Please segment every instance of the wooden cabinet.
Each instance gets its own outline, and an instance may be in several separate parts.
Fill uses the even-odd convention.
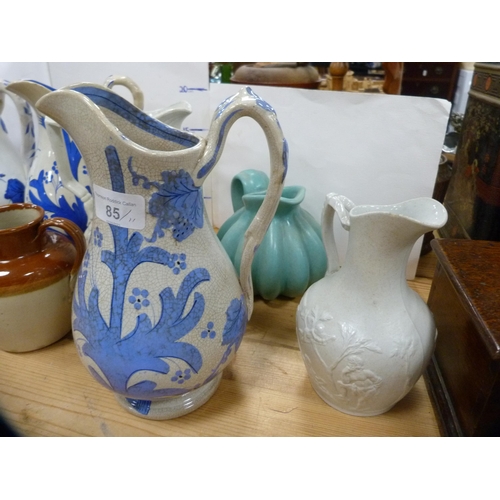
[[[435,353],[426,375],[426,381],[440,421],[442,434],[448,436],[500,436],[500,293],[498,287],[500,276],[500,242],[459,239],[436,239],[431,244],[437,256],[438,264],[427,303],[434,315],[438,332]]]
[[[454,96],[459,72],[460,63],[450,62],[405,62],[404,65],[401,95],[443,98],[452,101]]]

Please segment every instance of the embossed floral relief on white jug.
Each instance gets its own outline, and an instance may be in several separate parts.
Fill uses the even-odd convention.
[[[327,195],[323,213],[323,235],[328,257],[328,270],[326,276],[308,289],[301,300],[297,312],[297,332],[300,349],[313,387],[322,399],[331,406],[347,414],[362,416],[378,415],[387,411],[410,391],[426,368],[434,348],[437,333],[432,314],[422,299],[407,285],[405,271],[409,255],[417,239],[425,233],[443,226],[447,219],[447,212],[440,203],[430,198],[419,198],[393,205],[356,205],[346,197],[332,193]],[[343,228],[351,232],[344,264],[340,268],[333,230],[333,214],[338,212]]]

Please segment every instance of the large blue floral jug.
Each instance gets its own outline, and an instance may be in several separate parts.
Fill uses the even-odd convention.
[[[27,102],[6,89],[9,82],[1,81],[0,86],[0,205],[14,203],[24,202],[28,173],[35,151],[35,141],[34,126],[31,109]],[[21,131],[21,144],[18,148],[8,133],[13,124],[5,122],[1,116],[5,105],[5,96],[9,97],[12,101],[18,114]]]
[[[36,102],[38,109],[61,125],[75,141],[88,167],[94,195],[95,214],[91,222],[92,237],[77,280],[73,302],[73,335],[81,360],[95,378],[114,393],[122,406],[136,415],[153,419],[174,418],[191,412],[206,402],[218,387],[223,370],[235,355],[253,308],[251,266],[254,253],[264,236],[279,203],[287,168],[287,146],[274,109],[247,87],[218,106],[206,139],[170,127],[144,113],[111,91],[84,83],[49,93]],[[226,135],[234,121],[248,115],[260,124],[267,138],[270,153],[271,173],[267,196],[246,234],[239,278],[209,222],[203,202],[202,185],[222,153]]]

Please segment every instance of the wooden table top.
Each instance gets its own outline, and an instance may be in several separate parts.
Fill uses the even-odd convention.
[[[300,298],[292,300],[280,299],[267,302],[257,298],[252,317],[239,350],[232,363],[224,371],[222,382],[214,395],[204,406],[189,414],[173,420],[157,421],[142,419],[128,413],[119,406],[112,393],[94,380],[81,363],[70,334],[54,345],[34,352],[18,354],[0,352],[0,415],[20,434],[26,436],[295,436],[440,436],[438,424],[423,378],[419,380],[410,393],[385,414],[372,417],[356,417],[347,415],[333,409],[320,399],[311,386],[299,349],[295,331],[295,314]],[[429,254],[421,259],[416,279],[409,281],[411,287],[427,300],[435,264],[435,255]]]

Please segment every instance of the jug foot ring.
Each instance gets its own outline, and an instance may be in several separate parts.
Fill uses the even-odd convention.
[[[207,402],[216,391],[222,378],[222,371],[210,382],[200,387],[182,395],[161,398],[149,401],[127,398],[121,395],[114,395],[121,406],[131,413],[139,417],[154,420],[167,420],[183,416],[197,409]]]

